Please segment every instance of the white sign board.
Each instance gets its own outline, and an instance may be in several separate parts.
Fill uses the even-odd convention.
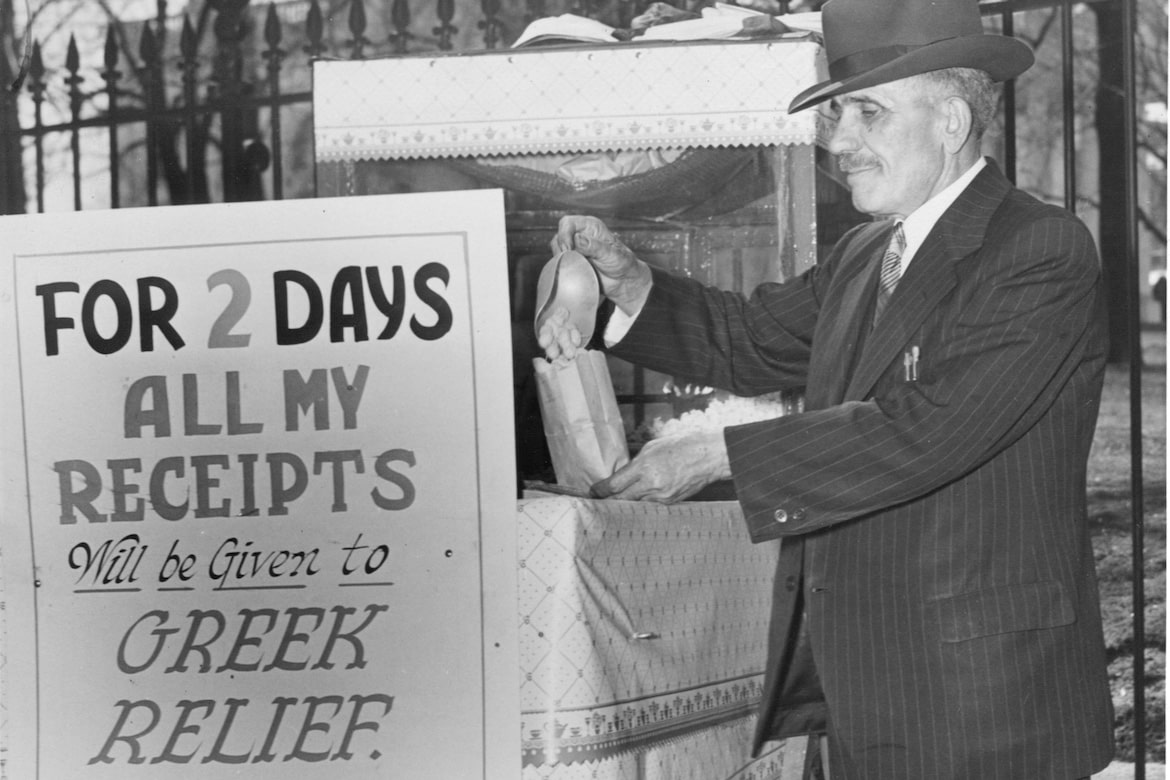
[[[515,574],[515,483],[507,277],[502,194],[488,191],[104,212],[0,219],[0,361],[5,367],[0,425],[2,482],[3,694],[7,777],[26,778],[490,778],[519,776]]]

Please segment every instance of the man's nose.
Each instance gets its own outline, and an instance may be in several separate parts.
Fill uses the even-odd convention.
[[[836,155],[857,151],[859,147],[857,135],[851,122],[844,117],[835,119],[823,119],[829,126],[829,137],[827,145],[827,149],[831,154]]]

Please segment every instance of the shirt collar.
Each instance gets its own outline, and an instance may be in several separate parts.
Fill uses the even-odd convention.
[[[957,179],[914,211],[902,222],[906,243],[901,262],[903,272],[938,220],[986,165],[986,158],[980,157],[972,166]]]

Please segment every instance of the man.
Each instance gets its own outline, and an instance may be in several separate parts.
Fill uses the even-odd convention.
[[[614,311],[605,334],[613,354],[683,379],[747,395],[804,386],[807,413],[649,444],[629,465],[594,487],[601,496],[675,502],[714,480],[732,477],[754,541],[783,538],[775,588],[769,658],[756,742],[827,728],[832,779],[920,780],[1068,780],[1085,777],[1108,763],[1112,750],[1112,717],[1092,551],[1085,516],[1085,475],[1102,385],[1105,350],[1099,265],[1091,237],[1076,217],[1016,190],[980,152],[980,138],[997,101],[992,82],[1013,78],[1032,64],[1031,50],[1011,38],[984,34],[975,0],[831,0],[822,11],[830,78],[799,95],[790,112],[828,101],[835,124],[828,146],[847,176],[855,206],[878,219],[847,234],[825,260],[797,280],[761,286],[748,300],[649,268],[593,217],[565,217],[553,249],[575,248],[593,261]],[[571,358],[583,340],[560,313],[540,336],[549,359]]]

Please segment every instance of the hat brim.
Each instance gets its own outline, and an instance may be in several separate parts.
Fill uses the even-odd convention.
[[[932,71],[954,67],[965,67],[986,71],[994,81],[1004,81],[1015,77],[1027,70],[1034,62],[1034,55],[1030,47],[1013,37],[991,34],[980,34],[952,38],[925,45],[870,70],[847,78],[821,82],[803,91],[792,100],[787,113],[794,113],[838,95]]]

